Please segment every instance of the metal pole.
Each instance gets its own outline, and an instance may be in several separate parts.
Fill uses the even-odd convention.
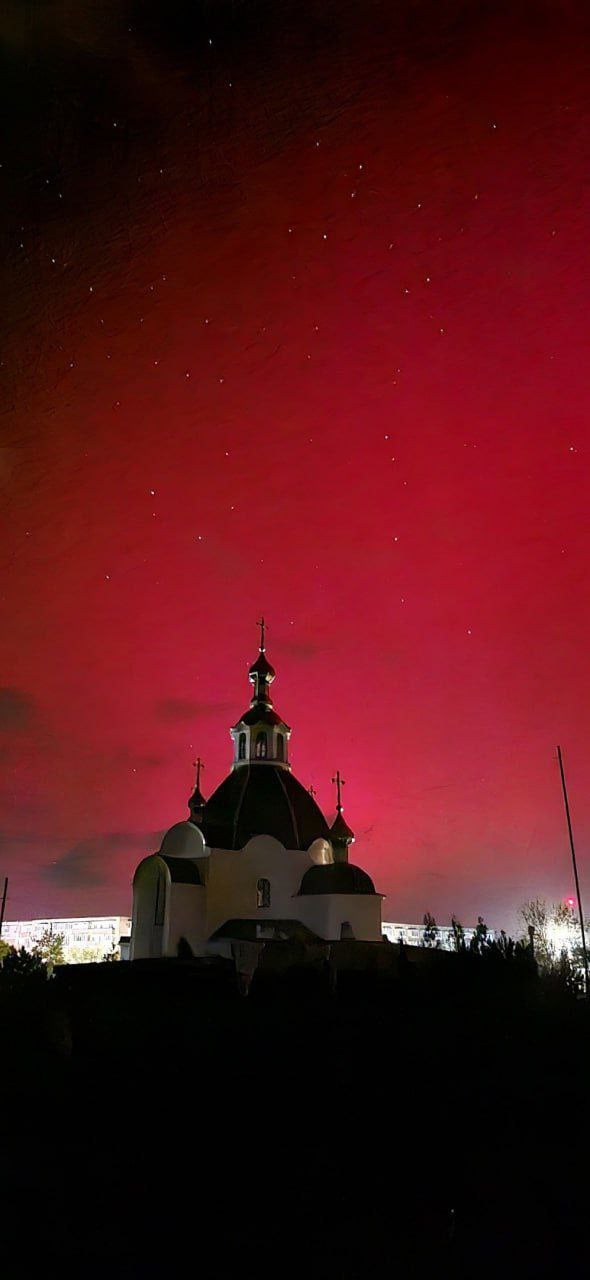
[[[1,907],[0,910],[0,937],[1,937],[4,920],[6,901],[7,895],[8,881],[8,877],[5,877],[4,884]]]
[[[581,932],[585,980],[585,993],[588,998],[590,994],[589,985],[589,972],[584,923],[580,889],[572,827],[561,749],[558,745],[557,751],[569,837],[578,907],[579,919]]]

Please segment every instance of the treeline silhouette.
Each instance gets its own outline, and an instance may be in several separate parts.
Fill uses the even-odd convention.
[[[4,1150],[2,1194],[4,1247],[39,1253],[45,1269],[81,1267],[86,1275],[165,1276],[208,1270],[232,1278],[259,1272],[308,1277],[548,1275],[574,1275],[586,1267],[586,1192],[577,1153],[587,1136],[588,1002],[578,998],[569,976],[539,976],[531,948],[500,938],[455,951],[343,942],[314,955],[297,945],[269,942],[248,985],[224,959],[195,960],[186,947],[174,961],[58,967],[51,979],[23,956],[4,963],[0,977],[0,1014],[3,1031]]]

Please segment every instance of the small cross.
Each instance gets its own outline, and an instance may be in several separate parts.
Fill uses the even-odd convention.
[[[332,779],[332,783],[336,784],[337,790],[337,809],[339,813],[342,809],[341,792],[341,788],[345,785],[345,781],[341,778],[340,771],[337,769],[336,774]]]
[[[196,761],[193,761],[193,767],[197,770],[196,777],[196,788],[200,790],[200,779],[201,771],[204,770],[204,765],[199,755]]]
[[[263,615],[257,624],[260,628],[261,633],[260,636],[260,652],[265,652],[265,633],[266,625],[265,620]]]

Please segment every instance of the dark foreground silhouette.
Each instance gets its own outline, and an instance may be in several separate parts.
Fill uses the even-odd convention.
[[[343,962],[337,977],[328,964],[269,963],[255,974],[247,997],[240,991],[231,965],[178,960],[156,965],[106,965],[63,968],[50,981],[31,973],[0,978],[3,1078],[2,1232],[4,1257],[18,1257],[18,1273],[122,1276],[243,1276],[372,1277],[472,1276],[573,1277],[587,1270],[588,1007],[558,982],[544,983],[530,964],[503,965],[467,955],[406,955],[391,947],[392,962],[362,973]]]

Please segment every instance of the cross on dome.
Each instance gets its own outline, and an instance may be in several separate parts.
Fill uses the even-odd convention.
[[[251,702],[252,707],[260,703],[272,708],[272,699],[270,693],[270,686],[276,677],[274,669],[266,657],[265,651],[266,621],[262,615],[257,624],[260,629],[259,656],[249,669],[249,679],[254,687],[254,695]]]
[[[345,780],[342,778],[339,770],[337,770],[335,775],[332,779],[332,783],[336,785],[337,793],[337,812],[341,813],[343,808],[341,794],[341,789],[345,784]]]
[[[330,838],[333,845],[336,861],[347,861],[348,855],[348,846],[354,842],[354,834],[343,816],[342,793],[342,787],[346,784],[338,769],[332,780],[336,787],[337,802],[336,807],[336,816],[330,830]]]
[[[189,799],[188,804],[190,816],[192,821],[198,824],[202,817],[204,808],[206,801],[201,791],[200,786],[201,773],[204,769],[204,764],[199,755],[192,765],[196,770],[196,778],[194,791]]]

